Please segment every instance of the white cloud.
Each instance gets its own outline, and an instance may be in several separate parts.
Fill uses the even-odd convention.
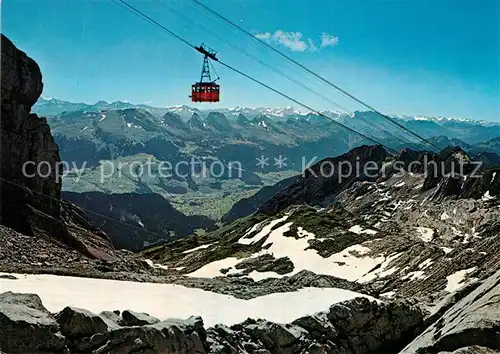
[[[321,36],[321,46],[322,48],[332,46],[337,46],[339,43],[339,37],[331,35],[325,32],[323,32]]]
[[[254,36],[257,38],[263,40],[269,40],[271,37],[271,33],[269,32],[265,32],[263,33],[258,33]]]
[[[309,50],[311,51],[315,51],[319,50],[315,44],[314,43],[312,39],[308,39]]]
[[[297,51],[302,52],[306,51],[309,47],[307,43],[302,39],[303,35],[299,32],[287,32],[280,30],[278,30],[273,34],[272,39],[288,48],[293,51]]]
[[[310,38],[305,38],[301,32],[287,32],[282,30],[278,30],[273,33],[269,32],[263,32],[255,34],[255,37],[261,40],[280,44],[286,47],[292,51],[301,52],[309,51],[313,52],[325,47],[334,46],[338,45],[340,39],[325,32],[322,33],[320,46],[316,45],[314,40]]]

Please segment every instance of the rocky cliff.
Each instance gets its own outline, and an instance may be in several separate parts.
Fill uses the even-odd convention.
[[[59,173],[59,164],[60,160],[58,147],[54,140],[46,119],[30,113],[31,108],[40,96],[43,88],[41,71],[36,62],[21,51],[7,38],[1,35],[1,135],[0,171],[1,209],[0,220],[2,224],[25,235],[44,237],[63,244],[90,256],[96,256],[98,249],[112,249],[111,243],[105,234],[93,226],[86,218],[81,210],[70,204],[60,202],[61,186]]]
[[[62,192],[63,198],[84,208],[89,211],[91,220],[108,234],[114,246],[118,249],[126,249],[134,251],[140,251],[146,246],[173,240],[193,234],[198,229],[213,231],[216,227],[215,222],[207,217],[203,216],[187,216],[174,208],[170,202],[160,195],[154,193],[140,194],[136,193],[106,194],[98,192],[77,193],[69,192]]]

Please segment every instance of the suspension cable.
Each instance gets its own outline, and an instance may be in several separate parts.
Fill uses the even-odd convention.
[[[294,59],[264,41],[257,38],[251,33],[239,25],[209,7],[198,0],[190,0],[192,1],[213,15],[224,21],[254,40],[258,42],[295,65],[306,71],[308,73],[335,89],[350,99],[368,109],[388,121],[409,133],[425,143],[437,151],[441,150],[427,139],[414,132],[390,117],[384,114],[365,102],[361,100],[347,91],[313,71]]]
[[[268,89],[293,102],[331,121],[347,130],[364,138],[371,142],[381,146],[392,153],[397,154],[397,151],[376,140],[341,123],[313,108],[272,87],[233,67],[228,64],[222,62],[218,59],[216,59],[220,64],[233,71]],[[147,21],[166,31],[174,37],[177,38],[194,49],[196,49],[196,47],[175,33],[131,5],[122,0],[112,0],[116,3],[118,1],[127,5],[126,9],[138,15]]]
[[[265,62],[249,52],[239,47],[228,40],[222,36],[211,30],[205,27],[188,17],[176,10],[160,0],[156,0],[157,3],[172,13],[188,22],[194,26],[207,33],[208,33],[227,45],[240,52],[246,56],[252,59],[283,77],[305,89],[317,96],[327,101],[336,107],[342,110],[346,113],[350,111],[349,110],[308,86],[293,78],[282,71],[271,65]]]
[[[156,0],[154,1],[178,17],[183,19],[192,25],[209,34],[238,51],[285,78],[330,103],[348,115],[349,110],[308,86],[295,79],[271,65],[268,64],[254,55],[229,41],[215,32],[207,28],[185,15],[160,0]],[[375,121],[375,126],[378,131],[400,142],[404,145],[413,143],[409,140],[406,140],[394,132],[387,130],[379,123]],[[369,124],[374,124],[374,122],[370,122]],[[212,69],[213,65],[211,65]]]
[[[156,233],[145,228],[133,225],[97,212],[87,209],[83,207],[79,206],[79,208],[90,214],[101,217],[101,218],[117,223],[122,224],[131,228],[159,237],[162,239],[168,238],[168,235]],[[0,180],[4,182],[28,191],[54,201],[61,202],[61,199],[56,198],[48,195],[44,193],[31,189],[24,185],[8,180],[4,178],[0,177]]]

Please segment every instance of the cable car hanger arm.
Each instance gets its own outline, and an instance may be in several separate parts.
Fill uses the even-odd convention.
[[[195,46],[194,49],[195,49],[206,57],[207,57],[215,61],[218,61],[218,59],[216,56],[216,52],[203,44],[199,46]]]

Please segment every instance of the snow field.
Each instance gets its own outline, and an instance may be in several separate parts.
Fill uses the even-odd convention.
[[[227,325],[237,324],[249,318],[261,318],[280,323],[288,323],[303,316],[326,310],[333,304],[358,297],[365,297],[371,300],[375,299],[365,295],[347,290],[332,288],[304,288],[294,292],[272,294],[248,300],[243,300],[230,296],[172,284],[140,283],[136,282],[48,275],[28,275],[12,274],[19,278],[15,280],[0,280],[0,292],[36,293],[40,296],[46,308],[52,312],[57,312],[68,306],[83,308],[95,313],[104,311],[128,309],[139,312],[145,312],[162,320],[170,318],[185,318],[195,315],[202,316],[206,327],[221,323]]]

